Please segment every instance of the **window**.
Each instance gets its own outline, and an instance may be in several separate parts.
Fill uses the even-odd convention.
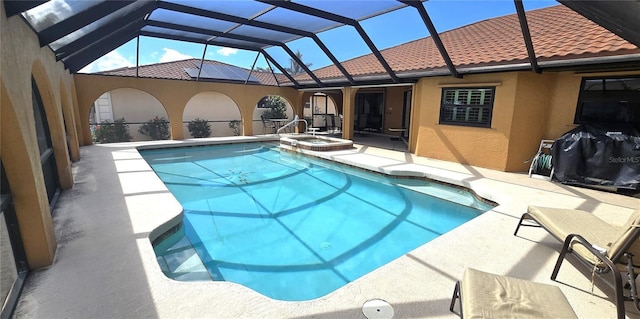
[[[0,162],[0,299],[3,303],[0,313],[0,318],[11,318],[15,309],[27,275],[28,270],[28,266],[19,229],[18,223],[9,188],[8,180],[1,159]]]
[[[589,123],[631,123],[640,126],[640,77],[617,77],[613,78],[583,78],[574,121],[576,124]]]
[[[492,110],[495,92],[495,87],[489,87],[485,88],[443,88],[442,93],[440,116],[439,124],[448,124],[466,126],[487,127],[491,127]]]
[[[59,180],[51,137],[43,102],[34,78],[32,76],[32,103],[38,144],[40,153],[40,157],[44,179],[47,194],[51,208],[52,213],[55,202],[60,190],[59,187]]]

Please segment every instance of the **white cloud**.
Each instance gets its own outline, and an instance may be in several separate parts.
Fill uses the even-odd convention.
[[[167,48],[163,48],[164,52],[164,53],[160,58],[159,62],[169,62],[173,61],[182,60],[193,58],[192,56],[178,52],[177,50]]]
[[[217,53],[224,56],[229,56],[233,54],[235,54],[239,51],[237,49],[229,48],[225,47],[220,49],[219,50],[218,48]]]
[[[103,71],[115,69],[125,67],[131,67],[135,65],[115,50],[110,52],[86,66],[78,72],[83,73],[90,73]]]

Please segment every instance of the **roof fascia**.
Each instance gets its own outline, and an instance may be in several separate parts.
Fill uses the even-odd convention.
[[[45,46],[75,31],[92,23],[109,14],[134,3],[136,1],[128,0],[122,1],[108,1],[100,2],[79,13],[57,23],[37,33],[40,41],[40,46]]]
[[[257,1],[294,11],[314,16],[352,26],[354,27],[379,62],[395,82],[399,80],[394,72],[375,45],[357,20],[352,19],[314,8],[303,5],[297,3],[273,0],[257,0]]]
[[[516,9],[526,47],[532,70],[536,73],[541,73],[542,71],[538,64],[531,37],[522,0],[514,0],[514,2]]]
[[[458,78],[462,78],[462,75],[459,74],[448,53],[431,19],[422,2],[418,2],[406,0],[398,0],[401,2],[413,7],[417,10],[430,34],[448,69],[452,76]]]
[[[116,19],[100,28],[88,33],[68,44],[59,48],[55,52],[58,60],[62,59],[94,43],[96,39],[101,39],[106,37],[118,30],[120,26],[135,24],[137,28],[136,32],[145,25],[144,16],[156,8],[156,2],[148,2],[142,6]]]
[[[25,0],[23,1],[3,1],[5,8],[5,13],[7,17],[11,17],[34,8],[48,1],[29,1]]]

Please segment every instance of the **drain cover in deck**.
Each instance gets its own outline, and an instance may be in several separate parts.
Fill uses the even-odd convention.
[[[389,319],[393,318],[394,312],[392,306],[385,301],[380,299],[373,299],[364,303],[363,308],[363,314],[369,319]]]

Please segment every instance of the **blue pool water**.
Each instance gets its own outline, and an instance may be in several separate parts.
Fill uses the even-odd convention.
[[[477,200],[469,193],[460,189],[416,179],[396,179],[279,150],[276,144],[240,144],[140,151],[142,155],[184,207],[183,225],[177,233],[154,245],[159,262],[167,275],[178,280],[224,280],[242,284],[274,299],[299,301],[317,298],[331,292],[466,222],[492,207]]]

